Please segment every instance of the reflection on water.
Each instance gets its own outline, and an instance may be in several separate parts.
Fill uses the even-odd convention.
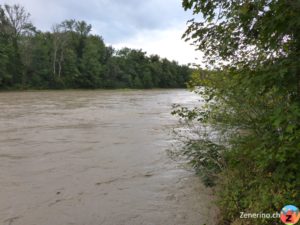
[[[58,225],[63,224],[94,225],[99,224],[110,225],[161,224],[165,225],[186,224],[213,224],[210,217],[213,213],[211,208],[212,198],[210,191],[204,188],[197,177],[181,168],[167,157],[166,150],[172,141],[171,130],[177,120],[170,115],[171,105],[175,103],[188,104],[196,104],[198,97],[184,90],[152,90],[150,91],[54,91],[32,92],[14,92],[0,93],[0,224],[9,225]]]

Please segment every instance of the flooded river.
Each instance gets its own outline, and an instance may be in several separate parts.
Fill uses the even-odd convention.
[[[166,150],[171,147],[172,141],[171,131],[178,121],[170,115],[172,103],[191,104],[197,103],[197,96],[183,90],[153,90],[149,91],[55,91],[9,92],[0,93],[0,224],[7,225],[194,225],[211,224],[214,213],[212,209],[213,201],[212,193],[204,187],[194,174],[183,169],[175,162],[168,158]]]

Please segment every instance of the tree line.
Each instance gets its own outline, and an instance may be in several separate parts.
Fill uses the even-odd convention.
[[[148,56],[145,51],[140,50],[125,48],[117,50],[112,47],[105,44],[101,36],[91,34],[92,26],[84,21],[66,20],[60,23],[52,26],[51,32],[43,32],[38,30],[30,21],[30,15],[21,5],[0,5],[0,89],[24,89],[28,88],[41,89],[76,88],[173,88],[184,87],[192,70],[186,65],[180,65],[176,62],[154,55]]]

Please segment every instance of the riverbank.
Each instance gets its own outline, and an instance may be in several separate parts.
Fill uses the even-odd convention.
[[[24,89],[18,88],[13,88],[11,89],[0,89],[0,93],[5,92],[35,92],[54,91],[126,91],[144,91],[169,90],[187,90],[187,88],[148,88],[144,89],[134,88],[97,88],[93,89],[89,88],[72,88],[58,89],[54,89],[44,88],[46,89],[28,88]]]

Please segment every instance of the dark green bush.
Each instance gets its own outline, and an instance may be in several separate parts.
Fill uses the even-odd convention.
[[[200,127],[210,127],[213,134],[218,136],[223,141],[217,141],[209,135],[199,135],[198,140],[192,139],[191,144],[183,148],[182,154],[189,158],[199,173],[205,173],[209,178],[209,172],[212,164],[202,161],[202,157],[216,156],[222,163],[222,167],[210,175],[216,186],[222,218],[219,224],[281,224],[280,219],[240,219],[240,212],[255,213],[272,213],[279,212],[283,206],[290,204],[298,205],[300,201],[300,179],[298,174],[300,170],[300,23],[300,1],[266,1],[262,0],[254,1],[217,1],[183,0],[184,9],[192,9],[195,14],[200,13],[205,20],[199,22],[192,19],[184,36],[187,40],[192,39],[197,48],[205,53],[206,64],[210,66],[210,70],[204,70],[194,71],[191,87],[203,86],[194,90],[204,98],[206,103],[197,109],[188,110],[184,108],[175,112],[191,124],[196,124]],[[215,148],[220,149],[220,154],[214,154]]]

